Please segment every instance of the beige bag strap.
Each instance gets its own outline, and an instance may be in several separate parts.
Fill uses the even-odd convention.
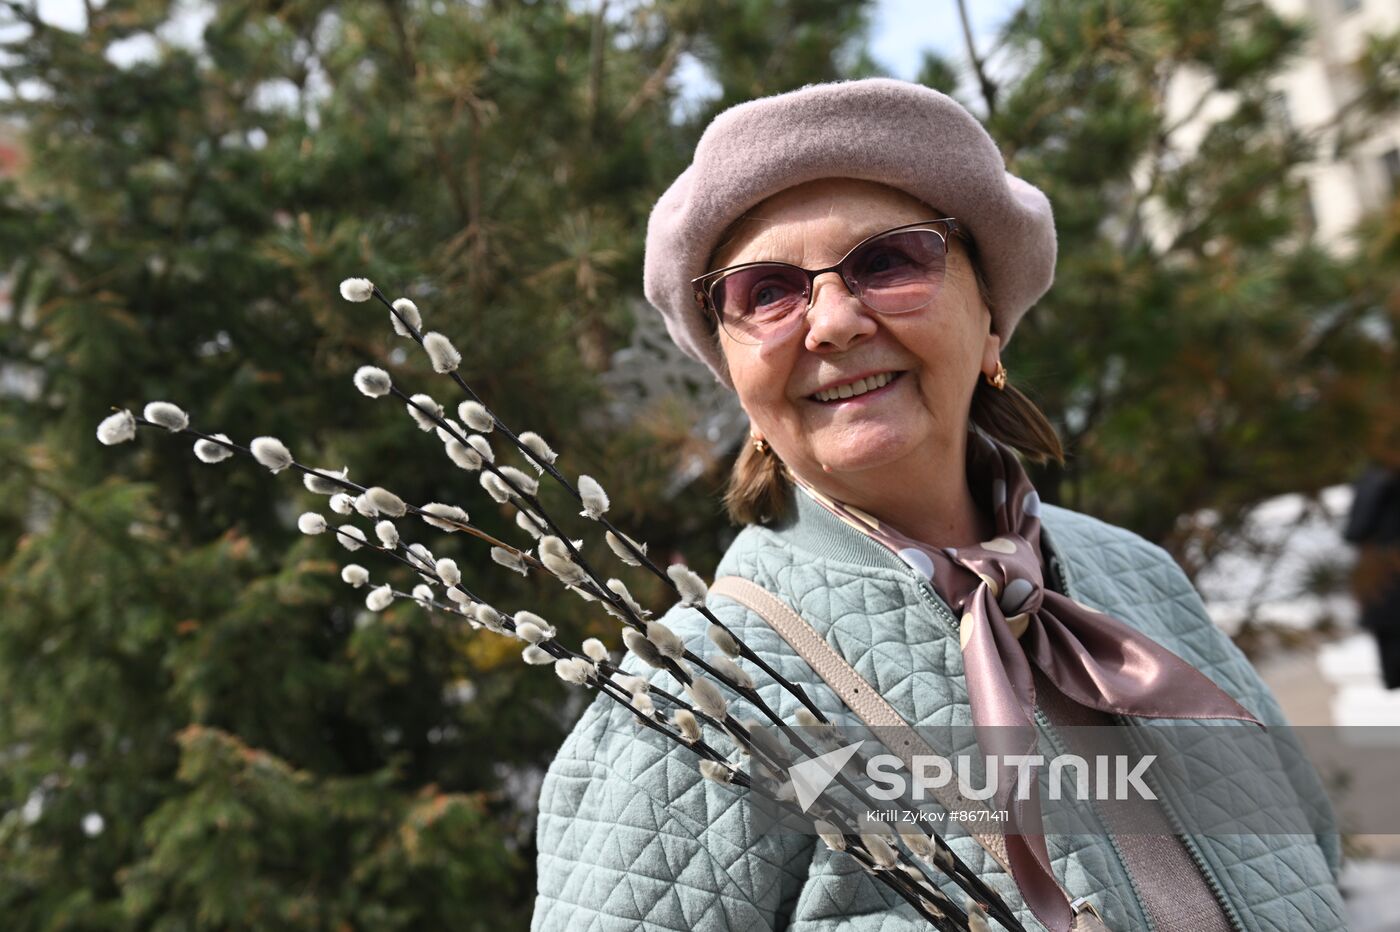
[[[913,756],[935,754],[900,714],[813,628],[782,600],[750,580],[735,576],[717,578],[709,588],[710,593],[723,596],[749,608],[761,617],[809,664],[864,723],[894,737],[892,752],[913,772]],[[961,822],[996,862],[1010,875],[1004,836],[976,828],[987,823],[972,818]],[[935,798],[949,812],[972,812],[986,808],[983,802],[966,798],[953,785],[934,788]],[[1072,932],[1107,932],[1092,905],[1081,897],[1071,903],[1076,915]]]

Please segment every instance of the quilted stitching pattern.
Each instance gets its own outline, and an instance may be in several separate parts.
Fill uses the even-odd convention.
[[[616,704],[599,695],[567,738],[542,785],[538,826],[538,894],[532,932],[632,929],[887,932],[928,928],[905,902],[863,873],[853,860],[808,837],[753,833],[747,792],[704,781],[691,753],[640,727]],[[844,562],[804,550],[790,534],[749,526],[738,536],[714,574],[748,577],[786,600],[910,721],[922,725],[967,725],[971,722],[957,637],[913,575],[900,568]],[[1165,552],[1130,532],[1061,508],[1045,505],[1042,520],[1049,545],[1062,559],[1073,597],[1134,625],[1192,662],[1271,727],[1288,734],[1279,706],[1234,645],[1210,623],[1190,582]],[[1340,859],[1330,812],[1324,804],[1308,815],[1320,835],[1197,837],[1202,854],[1249,932],[1304,932],[1346,928],[1334,882]],[[1048,841],[1056,872],[1073,895],[1089,895],[1114,930],[1148,928],[1127,876],[1107,840],[1088,836],[1054,836]],[[1208,803],[1223,813],[1250,811],[1266,783],[1296,786],[1304,799],[1318,798],[1316,773],[1299,757],[1282,761],[1216,762],[1214,771],[1194,775]],[[835,720],[851,720],[829,688],[759,617],[725,598],[713,597],[709,607]],[[1006,898],[1029,929],[1040,929],[1005,874],[969,835],[953,828],[948,837],[956,852]],[[715,656],[698,611],[676,607],[663,616],[697,655]],[[762,699],[790,720],[798,704],[774,683],[761,684]],[[674,679],[628,658],[623,666],[669,691],[679,691]],[[736,699],[737,715],[760,717]]]

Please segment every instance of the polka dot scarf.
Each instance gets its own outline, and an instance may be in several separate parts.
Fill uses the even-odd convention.
[[[937,547],[912,538],[857,508],[835,501],[787,470],[795,485],[847,524],[887,547],[928,581],[960,620],[959,635],[972,714],[982,752],[1000,756],[1036,753],[1034,664],[1072,700],[1098,711],[1153,718],[1234,719],[1258,723],[1253,716],[1189,663],[1123,622],[1078,601],[1045,588],[1040,539],[1040,499],[1012,450],[974,429],[967,434],[967,477],[979,500],[994,508],[996,536],[975,546]],[[999,775],[998,808],[1011,811],[1007,831],[1008,857],[1015,878],[1031,910],[1051,929],[1068,928],[1073,918],[1051,870],[1041,828],[1038,784],[1026,800],[1008,800],[1015,785],[1015,768],[1004,768]]]

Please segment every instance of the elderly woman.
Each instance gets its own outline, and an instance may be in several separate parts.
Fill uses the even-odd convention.
[[[809,86],[727,109],[707,128],[689,165],[654,206],[646,237],[645,289],[678,345],[734,390],[753,427],[730,480],[725,505],[742,530],[722,560],[706,605],[837,723],[1024,728],[1044,734],[1063,726],[1111,724],[1142,730],[1144,719],[1228,719],[1287,730],[1277,703],[1238,650],[1209,621],[1194,589],[1165,552],[1130,532],[1040,501],[1017,457],[1063,459],[1055,430],[1010,380],[1001,358],[1020,317],[1051,285],[1057,244],[1049,202],[1037,188],[1006,172],[997,148],[978,121],[948,96],[908,82],[874,79]],[[701,779],[693,753],[635,726],[625,709],[598,696],[566,741],[541,788],[536,929],[927,929],[909,904],[814,836],[757,829],[748,791]],[[1315,930],[1346,927],[1336,885],[1339,843],[1323,801],[1309,831],[1215,835],[1181,829],[1183,799],[1162,796],[1155,831],[1126,831],[1105,803],[1101,832],[1070,835],[1034,832],[1036,816],[1018,807],[1017,830],[999,838],[950,826],[941,833],[1030,929]],[[1319,797],[1316,776],[1304,763],[1251,759],[1202,789],[1222,808],[1264,804],[1261,787],[1285,782],[1308,800]],[[714,656],[698,611],[676,607],[663,618],[699,656]],[[762,698],[790,720],[798,705],[776,682],[759,682]],[[675,681],[628,658],[624,667],[674,691]]]

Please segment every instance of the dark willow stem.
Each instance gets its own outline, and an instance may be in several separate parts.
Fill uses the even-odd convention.
[[[709,622],[718,626],[733,638],[739,646],[741,655],[786,689],[820,722],[829,723],[822,712],[799,685],[790,682],[748,646],[725,624],[703,604],[694,606]],[[455,369],[446,374],[471,398],[482,406],[492,418],[494,427],[507,437],[520,452],[549,474],[571,495],[581,503],[583,498],[575,486],[556,469],[522,442],[491,410]],[[631,538],[601,514],[597,520],[617,537],[620,543],[637,561],[670,588],[673,594],[679,595],[679,589],[670,576],[647,557],[645,553],[631,542]],[[494,472],[546,519],[554,532],[564,543],[574,560],[602,589],[598,576],[573,546],[570,538],[547,515],[534,496],[526,496],[491,464]],[[423,334],[399,312],[377,286],[373,286],[373,296],[387,308],[393,316],[420,346],[424,346]],[[466,438],[438,415],[413,402],[394,386],[393,393],[452,434],[460,442],[466,445]]]
[[[1006,903],[972,871],[935,832],[929,836],[955,866],[947,874],[959,887],[986,905],[991,914],[1009,930],[1023,929]],[[819,723],[831,724],[802,687],[785,678],[742,640],[703,603],[690,605],[712,624],[716,625],[734,640],[742,657],[750,661],[801,703]],[[600,591],[596,594],[612,603],[628,616],[636,618],[620,596],[616,596],[602,584],[598,575],[573,545],[568,535],[559,529],[533,495],[527,495],[483,457],[483,465],[491,465],[494,473],[545,519],[558,538],[562,540],[576,565],[588,575]],[[492,418],[494,430],[500,431],[527,458],[548,473],[578,501],[582,503],[582,495],[561,473],[521,441],[454,369],[446,373],[471,399],[481,405]],[[795,745],[811,756],[811,747],[761,699],[756,689],[743,690],[687,650],[683,658],[698,665],[749,701]],[[595,519],[614,535],[635,559],[678,595],[680,591],[674,580],[654,563],[603,515]],[[423,333],[400,313],[377,286],[372,287],[372,294],[426,352]],[[395,387],[393,392],[466,445],[466,438],[438,415],[414,403]],[[836,781],[859,798],[869,800],[869,794],[838,773]],[[677,668],[673,673],[681,682],[688,682],[690,678]],[[645,621],[638,618],[633,626],[645,633]]]
[[[904,872],[876,869],[873,857],[864,851],[859,835],[842,831],[848,850],[872,875],[888,885],[937,927],[955,932],[967,929],[965,918],[953,905],[954,918],[927,915],[922,904],[923,895]],[[699,756],[725,765],[732,784],[764,793],[764,789],[743,773],[731,768],[726,757],[701,739],[690,743],[633,705],[625,693],[607,677],[595,672],[588,679],[615,701],[621,702],[644,724],[679,744],[694,748]],[[326,527],[338,538],[354,542],[357,548],[387,555],[416,573],[448,588],[460,589],[471,600],[489,605],[459,581],[449,587],[432,566],[424,566],[419,560],[401,539],[391,548],[370,540],[368,535],[361,539],[336,526]],[[666,691],[649,685],[647,689],[722,731],[743,745],[749,755],[772,773],[782,773],[782,766],[753,741],[747,727],[726,712],[724,721],[718,721]],[[191,436],[258,460],[250,447],[222,439],[188,426],[175,431],[133,414],[136,424]],[[597,662],[566,647],[553,638],[546,638],[537,645],[556,658],[584,658],[598,672],[625,672],[607,661]],[[306,466],[290,458],[285,468],[304,475],[313,475],[343,489],[362,494],[368,489],[347,479]],[[470,617],[461,609],[390,588],[391,595],[462,617]],[[756,692],[741,688],[688,651],[683,655],[741,694]],[[856,821],[843,804],[827,798],[824,816],[837,812]],[[800,818],[810,818],[790,802],[765,793],[769,798]],[[516,624],[512,615],[497,611],[506,631],[514,633]],[[405,502],[405,512],[444,520]],[[690,681],[678,664],[670,661],[671,673]],[[467,529],[460,521],[452,524]],[[956,883],[959,878],[948,875]]]
[[[157,428],[171,433],[186,434],[248,456],[256,461],[256,457],[248,447],[216,437],[190,427],[173,432],[162,425],[150,421],[139,415],[132,416],[138,426]],[[368,488],[338,476],[302,464],[294,459],[286,468],[304,475],[312,475],[339,486],[348,492],[365,493]],[[495,546],[514,550],[507,544],[473,525],[452,521],[463,531]],[[405,501],[406,512],[420,518],[429,517],[439,520],[445,520]]]

